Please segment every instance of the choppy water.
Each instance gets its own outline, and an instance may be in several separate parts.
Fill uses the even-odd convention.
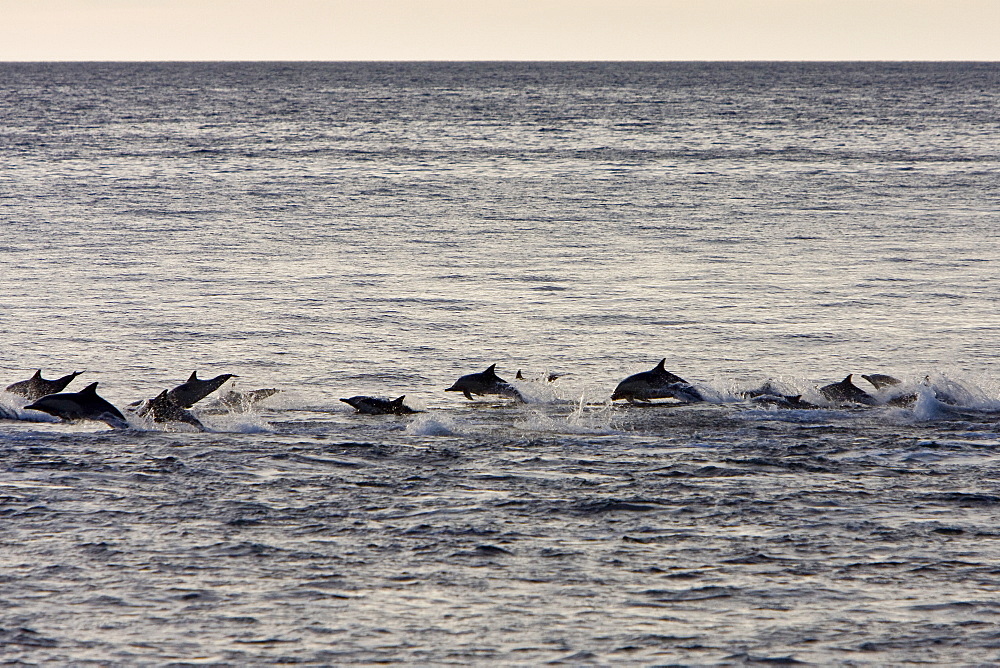
[[[1000,66],[993,64],[2,64],[0,76],[0,387],[43,368],[47,378],[86,368],[71,390],[99,380],[101,394],[121,407],[199,374],[239,373],[238,387],[283,389],[254,413],[216,413],[195,407],[208,432],[0,419],[0,644],[5,661],[33,663],[374,663],[491,664],[994,663],[1000,661],[1000,460],[1000,370],[994,360],[1000,321]],[[662,359],[710,400],[693,406],[641,408],[606,404],[617,381]],[[816,388],[852,373],[892,373],[920,396],[905,407],[844,408],[826,403]],[[528,404],[468,400],[443,388],[495,362],[501,376],[565,373],[556,383],[520,382]],[[739,391],[770,379],[820,405],[816,410],[775,410],[739,401]],[[407,397],[415,416],[358,416],[337,399],[358,394]],[[0,408],[26,418],[18,398],[0,394]]]

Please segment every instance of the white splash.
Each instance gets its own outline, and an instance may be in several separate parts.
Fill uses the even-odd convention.
[[[420,415],[412,419],[405,429],[407,434],[415,436],[452,436],[460,434],[460,430],[455,419],[448,417],[439,417],[431,415]]]

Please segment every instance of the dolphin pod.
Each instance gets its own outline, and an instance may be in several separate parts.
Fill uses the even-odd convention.
[[[42,378],[40,369],[31,378],[7,385],[6,392],[30,399],[31,403],[22,409],[43,412],[67,421],[82,420],[100,420],[114,427],[127,427],[127,420],[117,408],[98,395],[96,381],[77,393],[62,392],[82,371],[51,380]],[[204,431],[204,425],[189,409],[233,378],[236,374],[221,374],[213,378],[199,379],[195,370],[185,382],[152,398],[128,404],[127,412],[157,423],[181,422]],[[665,357],[650,370],[629,375],[617,384],[609,399],[613,402],[623,400],[632,405],[654,405],[653,400],[667,399],[671,404],[705,402],[705,397],[692,383],[666,369]],[[844,406],[906,405],[916,400],[916,394],[890,394],[902,381],[884,374],[861,375],[874,389],[875,395],[853,384],[854,373],[840,381],[815,388],[829,404]],[[478,396],[499,396],[522,403],[526,400],[517,387],[497,375],[495,362],[481,372],[461,375],[445,392],[461,392],[469,401]],[[754,404],[791,409],[819,408],[798,395],[785,394],[769,380],[758,388],[739,392],[738,396]],[[371,415],[404,415],[419,412],[403,403],[405,395],[394,399],[360,395],[339,400],[352,406],[357,413]],[[231,390],[220,397],[213,405],[232,412],[246,412],[261,401],[279,392],[275,387],[243,392]],[[17,413],[0,406],[0,419],[19,419]],[[543,373],[534,381],[553,382],[556,376]],[[527,382],[518,369],[517,380]]]
[[[75,372],[54,380],[43,379],[38,369],[31,378],[8,385],[4,391],[31,400],[21,410],[42,412],[67,421],[90,420],[105,422],[115,428],[128,427],[128,420],[118,408],[97,394],[97,383],[92,383],[79,392],[61,393],[72,380],[83,372]],[[215,391],[236,374],[223,374],[211,379],[198,379],[196,370],[187,381],[169,390],[164,390],[154,398],[131,403],[127,408],[128,412],[157,423],[182,422],[204,431],[204,425],[188,409]],[[237,403],[243,410],[280,391],[272,388],[242,392],[230,391],[219,402],[234,411]],[[21,419],[18,413],[0,406],[0,419]]]
[[[682,403],[706,402],[702,393],[690,382],[666,369],[665,357],[651,370],[633,374],[620,381],[611,395],[611,401],[624,400],[632,405],[653,405],[652,400],[669,399]],[[914,394],[899,394],[888,397],[877,397],[852,383],[853,374],[849,374],[844,380],[817,388],[820,394],[830,403],[847,407],[859,405],[868,406],[886,405],[899,406],[910,404],[918,397]],[[497,376],[494,364],[482,372],[461,376],[453,385],[445,390],[462,392],[468,399],[473,399],[473,395],[490,395],[511,396],[520,401],[525,401],[515,387]],[[811,409],[820,407],[803,399],[801,394],[784,394],[769,381],[758,389],[742,391],[741,396],[755,404],[791,409]],[[900,380],[885,374],[862,375],[878,392],[901,384]],[[556,377],[542,375],[539,380],[552,383]],[[525,380],[519,369],[516,379]]]

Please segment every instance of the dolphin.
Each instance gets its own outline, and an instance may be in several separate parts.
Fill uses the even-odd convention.
[[[405,395],[392,400],[377,397],[363,396],[356,396],[348,398],[342,398],[341,401],[350,405],[355,408],[358,413],[373,415],[392,414],[400,415],[407,414],[412,414],[418,412],[404,404]]]
[[[467,399],[473,399],[473,395],[496,395],[512,397],[520,402],[524,402],[524,398],[515,387],[495,374],[495,363],[482,372],[463,375],[450,387],[444,390],[449,391],[462,392]]]
[[[184,422],[204,431],[205,427],[194,414],[177,404],[169,395],[168,390],[164,390],[154,398],[134,404],[136,414],[142,417],[151,418],[155,423]]]
[[[827,399],[834,402],[840,402],[855,403],[867,405],[875,405],[878,403],[876,399],[866,392],[852,383],[852,378],[853,374],[849,374],[844,380],[837,383],[830,384],[819,388],[820,393]]]
[[[532,379],[531,380],[542,382],[553,382],[566,374],[550,373],[546,372],[539,375]],[[518,369],[515,375],[515,380],[527,380],[523,374],[521,369]]]
[[[896,407],[905,407],[913,405],[918,400],[919,396],[917,393],[904,393],[890,398],[886,401],[886,405]]]
[[[63,391],[74,378],[85,372],[74,372],[60,378],[51,380],[42,378],[40,368],[29,379],[13,383],[4,389],[8,392],[22,396],[32,401],[47,395],[58,393]]]
[[[755,404],[773,406],[780,408],[800,409],[818,408],[815,405],[803,400],[801,395],[794,395],[786,394],[776,387],[772,381],[768,380],[758,388],[740,392],[743,398]]]
[[[221,395],[218,400],[221,405],[230,411],[243,412],[247,412],[257,404],[269,397],[279,393],[281,390],[274,388],[263,388],[242,392],[244,391],[231,390]]]
[[[631,375],[619,383],[612,395],[611,400],[626,399],[629,403],[646,402],[652,399],[673,398],[686,402],[704,401],[703,397],[690,383],[666,370],[664,357],[652,370]]]
[[[181,408],[189,408],[216,390],[231,378],[236,377],[236,374],[223,374],[211,379],[198,379],[196,370],[186,382],[168,391],[168,397]]]
[[[801,395],[769,394],[760,394],[752,397],[750,401],[755,404],[790,409],[813,409],[818,407],[802,399]]]
[[[877,389],[880,389],[901,384],[902,381],[891,376],[883,374],[874,374],[866,375],[862,374],[862,377]]]
[[[778,389],[772,381],[768,380],[763,383],[759,388],[743,390],[738,393],[745,399],[753,399],[757,397],[770,395],[777,396],[784,396],[782,392]]]
[[[60,393],[47,395],[24,407],[24,410],[34,410],[46,413],[68,421],[79,420],[93,420],[102,421],[117,429],[127,426],[127,420],[116,407],[98,395],[96,390],[98,383],[93,382],[78,393]]]
[[[894,377],[883,374],[862,375],[862,377],[880,391],[885,388],[896,388],[887,390],[885,394],[889,395],[887,399],[883,397],[886,405],[890,406],[899,407],[908,406],[912,404],[918,399],[918,395],[913,392],[906,392],[896,387],[902,385],[902,381]]]

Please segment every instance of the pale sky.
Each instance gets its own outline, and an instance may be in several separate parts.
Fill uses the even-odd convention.
[[[75,60],[742,60],[1000,60],[1000,0],[0,0],[0,61]]]

